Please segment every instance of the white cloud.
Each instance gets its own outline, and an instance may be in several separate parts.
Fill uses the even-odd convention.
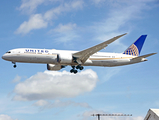
[[[91,108],[87,103],[79,103],[72,101],[67,101],[55,100],[54,102],[50,102],[49,100],[49,102],[45,100],[40,100],[33,104],[35,106],[41,107],[41,109],[44,109],[48,108],[46,109],[54,108],[58,108],[71,106],[78,107]]]
[[[75,27],[76,29],[76,24],[69,23],[65,25],[61,24],[59,24],[57,28],[56,26],[55,30],[54,28],[53,31],[61,33],[61,32],[65,32],[72,31]]]
[[[27,13],[32,14],[30,13],[34,12],[37,7],[38,6],[46,1],[49,1],[47,0],[22,0],[22,3],[20,7],[19,6],[19,10],[23,12],[23,13]]]
[[[137,0],[139,1],[129,0],[130,1],[126,0],[92,0],[90,1],[94,1],[92,2],[98,5],[100,4],[101,5],[105,5],[105,2],[107,6],[116,7],[127,5],[129,5],[136,4],[136,5],[140,4],[144,4],[148,2],[152,2],[157,0]]]
[[[60,5],[60,6],[57,7],[47,11],[44,15],[44,19],[49,20],[51,20],[57,18],[59,14],[60,16],[61,12],[64,12],[63,8],[64,7]]]
[[[70,41],[74,40],[74,41],[78,38],[80,37],[77,35],[75,31],[69,31],[67,32],[60,33],[56,33],[52,36],[56,38],[53,39],[57,42],[64,43],[66,43],[66,46],[68,46],[67,42]]]
[[[57,18],[58,16],[59,15],[63,13],[72,11],[73,10],[77,10],[82,8],[84,4],[85,3],[81,0],[82,1],[78,0],[76,1],[75,1],[67,3],[62,4],[59,6],[55,8],[51,8],[53,9],[47,11],[44,15],[44,18],[47,20],[51,20]]]
[[[121,72],[122,68],[118,67],[110,67],[110,68],[103,71],[101,71],[101,75],[102,74],[104,75],[100,77],[102,77],[102,82],[101,80],[102,83],[108,81],[109,80],[114,76]]]
[[[13,100],[26,101],[34,100],[49,99],[66,98],[75,97],[75,96],[83,94],[83,93],[92,91],[96,85],[96,83],[98,80],[97,74],[93,71],[90,69],[83,71],[75,75],[65,71],[61,72],[55,71],[50,71],[40,72],[35,75],[32,76],[28,79],[16,85],[14,91],[16,94],[13,99]]]
[[[14,82],[19,82],[21,79],[22,78],[18,75],[16,75],[16,76],[13,80],[12,82],[16,83]]]
[[[83,0],[77,0],[71,3],[71,7],[74,9],[82,9],[84,4]]]
[[[132,1],[120,0],[116,1],[112,0],[107,0],[109,1],[103,0],[94,0],[94,3],[98,4],[99,2],[101,6],[107,6],[108,8],[108,12],[106,12],[107,14],[103,16],[103,19],[97,22],[95,22],[90,26],[87,27],[86,31],[91,31],[94,36],[93,37],[94,40],[97,40],[102,41],[107,40],[115,36],[125,33],[129,33],[135,26],[134,23],[132,26],[131,22],[134,20],[138,20],[142,18],[143,18],[142,11],[144,11],[147,9],[149,9],[147,3],[151,2],[150,1],[150,0],[143,1],[143,0],[136,1],[130,0]],[[119,51],[123,52],[128,46],[126,46],[120,41],[122,38],[113,43],[109,48],[113,50],[115,51],[113,52],[119,52]]]
[[[15,120],[10,117],[10,116],[2,114],[0,116],[0,120]]]
[[[124,0],[120,1],[116,1],[108,0],[109,1],[103,0],[93,0],[94,3],[108,6],[109,13],[108,18],[104,18],[102,21],[94,23],[89,29],[91,29],[91,31],[94,31],[96,36],[95,35],[94,39],[99,40],[106,40],[111,37],[115,37],[113,36],[116,35],[123,33],[122,31],[124,31],[124,33],[130,31],[130,29],[132,25],[128,25],[129,23],[127,22],[129,22],[135,18],[139,18],[142,10],[148,9],[148,6],[145,4],[151,2],[150,0],[142,0],[136,1],[134,2],[133,0],[129,1]],[[56,19],[58,19],[59,15],[64,14],[62,13],[73,12],[71,11],[82,9],[84,6],[84,1],[82,0],[78,0],[74,1],[60,2],[60,4],[60,5],[51,9],[47,11],[42,15],[43,14],[35,14],[31,16],[40,15],[37,20],[39,20],[39,26],[35,24],[31,24],[32,18],[35,18],[33,17],[29,17],[31,18],[27,21],[23,22],[17,30],[16,33],[19,34],[26,34],[30,32],[31,30],[35,29],[39,29],[44,28],[48,26],[48,24],[54,22],[51,20]],[[43,4],[47,1],[49,1],[47,2],[54,1],[58,2],[60,1],[55,0],[46,0],[46,1],[42,0],[32,0],[26,1],[28,0],[23,0],[22,3],[22,4],[19,9],[21,10],[30,11],[34,11],[37,7],[38,5]],[[123,26],[126,26],[126,30],[122,29]]]
[[[29,19],[28,21],[23,22],[20,26],[16,31],[15,33],[20,34],[26,34],[30,32],[32,30],[44,28],[46,28],[50,22],[53,22],[50,20],[55,19],[57,19],[59,15],[63,13],[70,12],[73,10],[76,10],[81,9],[84,3],[83,1],[77,0],[78,1],[69,2],[71,3],[66,3],[62,4],[57,7],[53,8],[52,9],[45,12],[44,15],[40,14],[32,14]],[[28,1],[24,0],[23,4],[21,5],[20,9],[27,11],[27,10],[24,9],[28,9],[29,11],[33,11],[38,5],[43,3],[44,1],[45,0],[40,0],[34,1],[36,0],[31,1],[33,0]]]
[[[79,37],[77,33],[76,34],[77,29],[78,29],[76,24],[74,23],[75,24],[71,23],[70,23],[66,24],[67,25],[60,24],[55,28],[51,30],[50,30],[49,34],[53,35],[54,38],[55,36],[54,40],[56,40],[58,42],[66,42],[77,39]]]
[[[22,0],[22,4],[21,5],[18,9],[24,13],[31,14],[35,12],[38,6],[47,2],[61,2],[63,0]],[[64,3],[64,7],[60,6],[62,7],[55,8],[57,9],[53,9],[50,11],[57,13],[58,13],[57,11],[61,12],[59,8],[63,8],[61,9],[62,11],[64,10],[77,9],[81,8],[79,9],[83,8],[83,2],[84,4],[83,0],[75,0],[77,1],[73,1],[68,3]]]
[[[45,106],[49,104],[47,101],[43,100],[40,100],[38,101],[32,105],[36,106]]]
[[[95,24],[90,27],[94,30],[93,31],[97,32],[96,33],[96,37],[97,36],[95,39],[103,41],[104,40],[110,39],[110,38],[115,36],[113,35],[117,35],[125,33],[126,32],[122,32],[121,30],[124,24],[125,26],[127,22],[133,18],[136,11],[136,8],[133,6],[129,6],[127,7],[121,8],[120,10],[116,9],[111,10],[109,14],[109,17],[106,19],[99,22],[93,23]]]
[[[36,15],[32,15],[27,23],[26,21],[22,23],[18,29],[17,29],[15,33],[20,34],[26,34],[32,30],[37,29],[43,28],[47,27],[48,23],[44,20],[41,14],[34,14]]]
[[[96,4],[98,4],[104,2],[106,0],[91,0]],[[107,1],[108,3],[108,0]]]

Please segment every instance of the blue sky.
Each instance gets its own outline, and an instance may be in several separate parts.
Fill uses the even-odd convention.
[[[96,120],[96,117],[92,117],[89,115],[96,113],[118,113],[133,114],[133,117],[109,117],[111,118],[102,117],[102,120],[121,120],[125,119],[130,120],[143,120],[149,108],[159,108],[159,79],[159,63],[158,65],[159,58],[157,53],[156,55],[149,57],[147,62],[132,65],[117,67],[87,67],[76,75],[70,74],[69,71],[72,67],[68,67],[59,71],[47,71],[46,64],[37,64],[17,63],[17,67],[15,70],[10,62],[0,59],[1,72],[0,87],[0,120],[50,120],[54,119],[61,120]],[[146,34],[148,35],[141,52],[142,55],[154,52],[159,53],[159,33],[158,35],[159,27],[159,13],[159,1],[157,0],[100,0],[14,0],[0,1],[0,42],[1,40],[0,49],[1,56],[8,50],[16,48],[43,48],[69,50],[82,50],[97,44],[110,38],[127,32],[128,34],[111,44],[105,49],[101,51],[108,52],[114,52],[121,53],[141,35]]]

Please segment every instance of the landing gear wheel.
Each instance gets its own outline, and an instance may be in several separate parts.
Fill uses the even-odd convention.
[[[85,68],[83,66],[79,65],[75,67],[77,68],[76,69],[84,70],[83,69]]]
[[[17,66],[16,67],[16,62],[12,61],[12,64],[14,64],[13,67],[16,68]]]
[[[79,71],[76,70],[74,70],[74,74],[75,74]]]
[[[70,73],[72,73],[76,74],[78,71],[74,69],[72,69],[71,68]]]
[[[72,69],[71,68],[70,73],[74,72],[74,69]]]
[[[14,65],[12,66],[15,68],[18,66]]]
[[[83,70],[85,68],[82,66],[78,69]]]

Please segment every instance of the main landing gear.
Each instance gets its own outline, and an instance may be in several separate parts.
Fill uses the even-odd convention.
[[[73,69],[70,70],[70,72],[75,74],[79,71],[75,70],[75,66],[72,66]]]
[[[78,71],[76,69],[80,69],[80,70],[83,70],[84,68],[83,66],[80,65],[78,65],[76,67],[75,66],[72,66],[72,69],[70,70],[70,72],[76,74]],[[75,68],[77,68],[75,69]]]
[[[15,62],[11,62],[14,64],[13,67],[16,68],[17,66]]]

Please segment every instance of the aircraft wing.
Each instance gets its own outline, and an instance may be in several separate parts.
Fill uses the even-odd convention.
[[[151,53],[149,54],[148,54],[141,56],[133,58],[131,59],[133,60],[137,60],[148,57],[152,55],[156,54],[158,53]]]
[[[108,46],[108,44],[112,43],[113,42],[119,38],[127,34],[127,33],[120,35],[113,38],[104,42],[97,45],[84,50],[73,54],[73,58],[74,57],[76,62],[79,64],[85,63],[86,60],[93,54]]]

